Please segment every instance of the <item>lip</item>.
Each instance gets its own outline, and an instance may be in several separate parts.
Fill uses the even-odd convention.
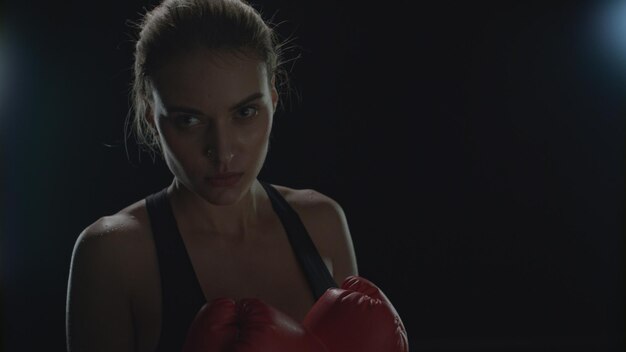
[[[208,177],[207,180],[210,185],[214,187],[226,187],[233,186],[238,183],[244,173],[224,173],[222,174],[217,174],[211,177]]]

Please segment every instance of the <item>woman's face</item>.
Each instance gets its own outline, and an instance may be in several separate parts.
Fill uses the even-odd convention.
[[[166,163],[176,178],[190,190],[214,205],[230,205],[242,199],[260,172],[267,153],[269,137],[278,96],[273,83],[268,81],[266,64],[259,60],[226,52],[212,53],[205,49],[199,49],[170,59],[156,71],[152,79],[153,112],[148,117],[157,130]]]

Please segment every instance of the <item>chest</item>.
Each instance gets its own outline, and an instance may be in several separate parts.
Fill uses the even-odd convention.
[[[259,298],[280,309],[297,319],[303,318],[309,306],[313,304],[313,295],[295,254],[285,234],[281,232],[279,228],[274,230],[279,235],[244,246],[240,246],[222,242],[213,242],[207,245],[194,246],[187,249],[195,271],[198,281],[207,300],[220,296],[232,297],[236,299],[247,298]]]
[[[230,297],[235,299],[248,298],[259,298],[300,322],[315,302],[307,281],[301,270],[295,254],[283,230],[274,227],[272,236],[268,236],[262,241],[257,241],[248,245],[241,245],[220,241],[211,241],[199,242],[189,239],[189,233],[185,242],[185,247],[193,268],[194,274],[208,303],[216,297]],[[157,255],[153,247],[149,247],[141,257],[141,275],[137,279],[133,302],[133,313],[135,322],[137,351],[155,351],[161,331],[162,295]],[[330,260],[320,253],[331,271]]]

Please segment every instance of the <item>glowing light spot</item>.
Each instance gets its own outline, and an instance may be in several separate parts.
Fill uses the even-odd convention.
[[[626,74],[626,0],[614,0],[599,2],[593,21],[594,34],[593,38],[597,45],[596,48],[601,51],[600,55],[602,56],[607,64],[611,65],[613,69]]]

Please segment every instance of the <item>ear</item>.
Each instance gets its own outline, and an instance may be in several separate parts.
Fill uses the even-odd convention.
[[[278,92],[276,88],[275,81],[275,76],[272,76],[270,87],[271,89],[271,96],[273,107],[274,112],[276,109],[279,98],[279,96]]]
[[[152,108],[150,106],[146,106],[145,112],[144,114],[144,118],[149,125],[154,128],[155,128],[155,124],[154,115]]]
[[[154,110],[150,102],[146,101],[145,102],[145,107],[144,118],[147,123],[156,131],[157,131],[155,118],[154,115]]]
[[[155,115],[155,102],[156,96],[155,98],[153,86],[149,78],[145,87],[145,90],[141,96],[142,104],[143,102],[144,112],[143,117],[146,123],[153,129],[155,133],[159,133],[158,132]]]

